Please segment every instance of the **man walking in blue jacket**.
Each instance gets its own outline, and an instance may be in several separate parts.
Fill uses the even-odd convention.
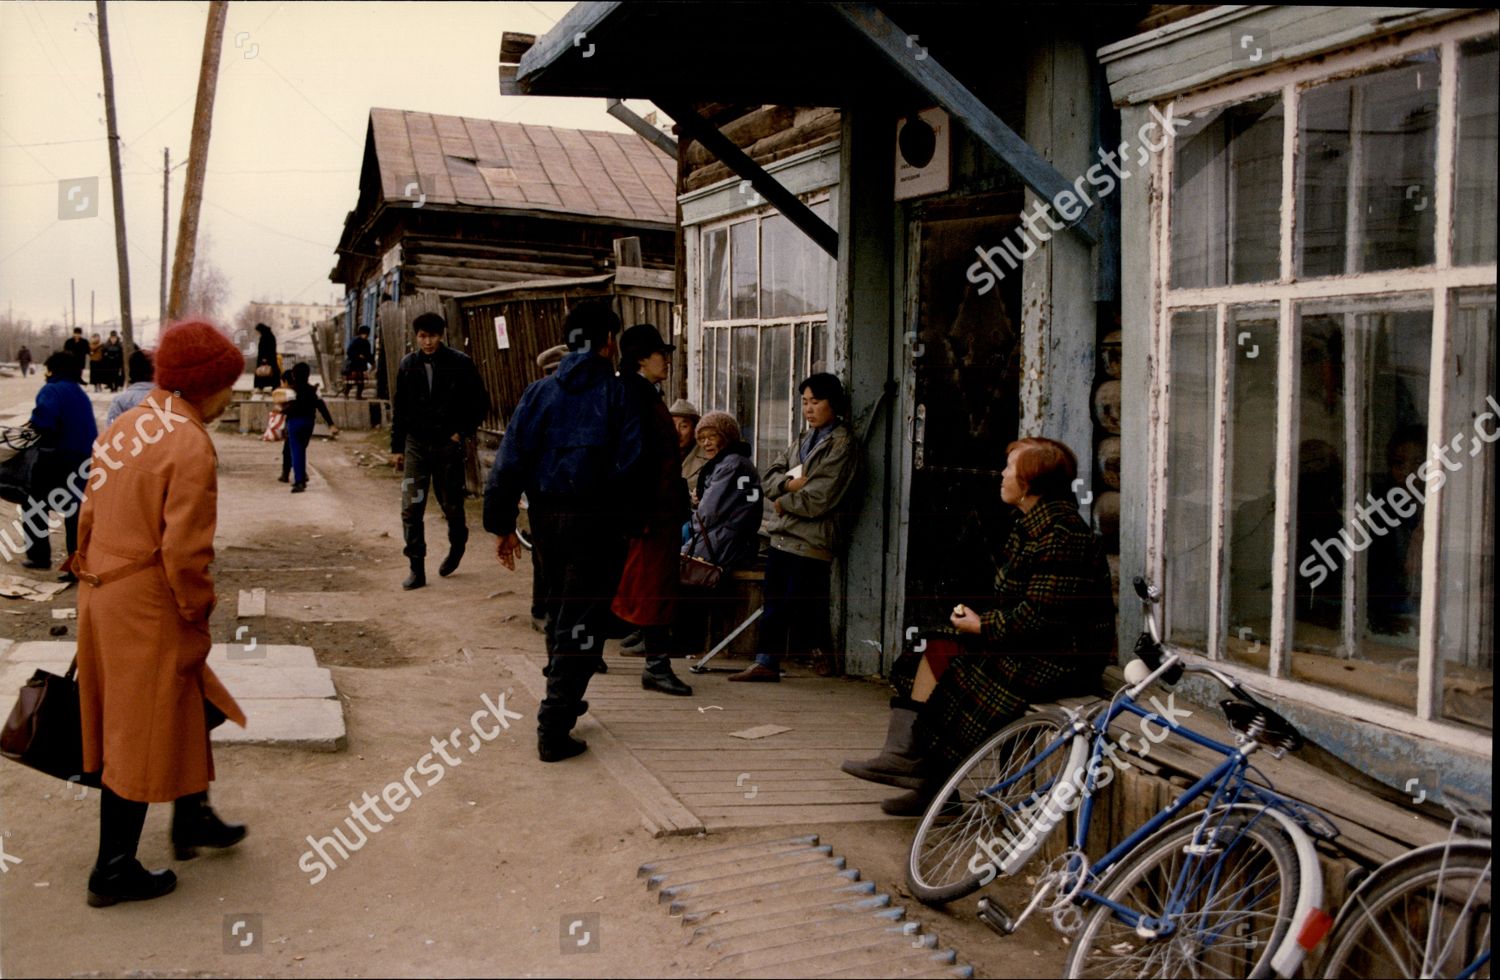
[[[484,527],[498,537],[497,556],[512,571],[520,545],[514,531],[520,495],[526,493],[534,545],[541,551],[547,611],[546,647],[548,655],[546,696],[538,711],[538,749],[541,760],[554,763],[585,751],[586,743],[570,735],[578,716],[587,709],[582,697],[600,664],[610,616],[609,605],[618,585],[625,554],[624,534],[630,509],[640,505],[640,421],[612,364],[620,320],[605,304],[590,302],[573,307],[564,325],[568,352],[555,373],[528,386],[510,419],[485,489]]]
[[[77,359],[70,353],[60,352],[50,355],[45,363],[46,381],[37,394],[29,425],[41,434],[41,454],[33,479],[31,506],[25,512],[42,518],[37,527],[28,522],[28,530],[33,531],[23,566],[32,569],[51,568],[49,523],[44,516],[48,509],[61,512],[64,518],[66,558],[76,549],[79,511],[89,475],[89,466],[98,432],[93,407],[80,382],[81,372]],[[76,581],[71,571],[64,571],[58,580],[70,582]]]

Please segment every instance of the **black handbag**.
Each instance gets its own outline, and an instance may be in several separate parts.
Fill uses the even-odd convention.
[[[717,590],[725,570],[721,566],[686,553],[680,554],[679,577],[680,584],[685,587],[709,591]],[[695,545],[701,535],[706,534],[708,528],[704,527],[694,534],[690,542],[689,551]]]
[[[98,773],[83,773],[79,690],[75,679],[76,657],[62,677],[39,668],[23,687],[0,735],[0,755],[62,780],[93,787],[100,786]]]
[[[23,446],[15,447],[8,435],[3,444],[8,448],[16,448],[15,452],[0,463],[0,499],[24,506],[31,502],[41,466],[42,450],[34,439]]]

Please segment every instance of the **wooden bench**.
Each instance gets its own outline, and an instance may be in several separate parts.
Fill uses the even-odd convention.
[[[705,619],[704,649],[708,652],[689,669],[697,674],[713,669],[706,665],[718,654],[726,652],[738,656],[751,656],[755,653],[756,631],[752,628],[758,619],[764,604],[765,560],[758,557],[752,565],[729,572],[721,582],[720,594],[711,599]]]

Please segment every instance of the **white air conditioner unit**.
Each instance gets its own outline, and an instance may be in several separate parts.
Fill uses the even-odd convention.
[[[894,199],[899,201],[942,192],[949,190],[951,165],[950,144],[950,122],[948,114],[940,108],[930,108],[897,121],[896,136],[896,165]]]

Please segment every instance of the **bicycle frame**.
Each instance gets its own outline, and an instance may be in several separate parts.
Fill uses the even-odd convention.
[[[1271,807],[1282,802],[1280,797],[1266,792],[1242,779],[1249,755],[1258,747],[1253,742],[1239,748],[1218,742],[1137,705],[1128,690],[1092,722],[1077,717],[1073,729],[1062,734],[1013,776],[981,791],[979,795],[994,796],[1019,782],[1066,745],[1073,746],[1061,782],[1072,779],[1079,797],[1079,820],[1072,845],[1081,852],[1089,832],[1100,765],[1105,753],[1107,727],[1121,714],[1130,713],[1226,757],[1222,762],[1088,869],[1088,880],[1097,880],[1136,845],[1181,813],[1185,806],[1202,795],[1210,786],[1219,785],[1209,804],[1211,808],[1223,802],[1228,790],[1233,789],[1235,802],[1247,787],[1260,801]],[[1015,850],[997,866],[1000,873],[1010,875],[1028,861],[1042,841],[1039,834],[1035,845]],[[1045,809],[1055,803],[1059,783],[1051,782],[1023,802],[1022,809],[1033,803]],[[1071,802],[1063,801],[1059,805],[1072,810]]]
[[[1251,783],[1246,777],[1250,756],[1262,746],[1252,738],[1237,747],[1204,736],[1136,703],[1135,696],[1178,663],[1178,657],[1170,657],[1146,677],[1118,693],[1106,709],[1089,720],[1074,712],[1074,724],[1014,775],[980,792],[989,798],[1016,784],[1066,745],[1071,747],[1064,773],[1021,802],[1019,810],[1040,806],[1045,823],[1035,824],[1026,841],[1002,859],[986,846],[999,874],[1012,875],[1029,861],[1061,819],[1054,806],[1072,809],[1075,790],[1079,815],[1072,846],[1082,856],[1092,822],[1093,804],[1111,723],[1123,714],[1132,714],[1164,730],[1225,757],[1222,761],[1083,872],[1071,867],[1056,890],[1074,903],[1093,903],[1110,908],[1126,925],[1146,936],[1171,932],[1173,916],[1184,906],[1192,864],[1185,865],[1169,899],[1167,915],[1155,921],[1091,890],[1127,854],[1212,789],[1198,832],[1198,841],[1217,813],[1223,818],[1234,808],[1258,807],[1260,815],[1279,823],[1293,843],[1302,868],[1320,868],[1311,836],[1303,826],[1302,808],[1268,788]],[[1307,950],[1318,943],[1333,921],[1322,912],[1321,871],[1304,877],[1292,914],[1293,925],[1271,963],[1278,975],[1289,976],[1297,969]],[[1040,888],[1015,925],[1029,916],[1045,896],[1046,888]]]

